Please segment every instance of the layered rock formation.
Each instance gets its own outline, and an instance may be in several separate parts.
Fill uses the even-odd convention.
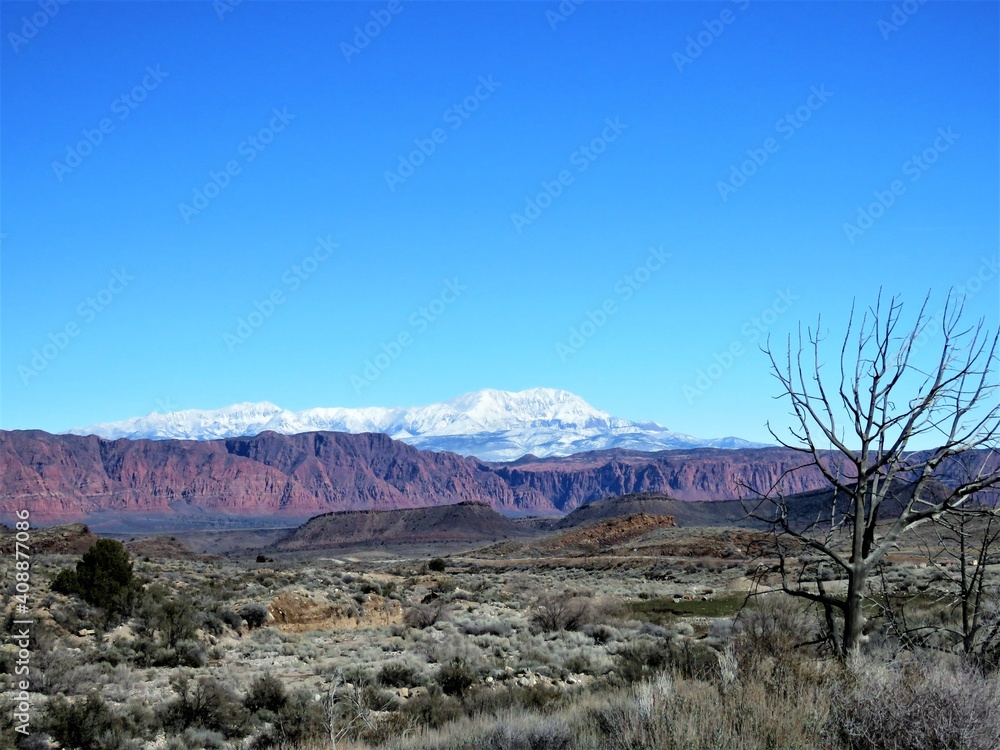
[[[16,509],[29,508],[36,520],[44,522],[80,520],[95,512],[135,512],[145,514],[207,513],[234,516],[275,516],[296,520],[332,511],[397,509],[481,501],[506,514],[560,514],[601,498],[639,492],[659,492],[684,501],[714,501],[753,496],[750,487],[763,492],[778,486],[785,495],[825,487],[826,482],[815,467],[795,471],[807,461],[802,454],[779,448],[730,450],[700,449],[647,453],[620,450],[598,451],[561,458],[534,459],[530,456],[513,463],[488,463],[446,452],[422,451],[378,433],[355,434],[322,432],[287,435],[268,432],[256,436],[212,441],[103,439],[93,436],[55,435],[39,431],[0,431],[0,514],[8,518]],[[963,467],[949,469],[957,480]]]

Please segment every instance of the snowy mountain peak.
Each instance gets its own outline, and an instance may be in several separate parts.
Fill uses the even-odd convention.
[[[183,439],[206,440],[253,435],[268,430],[288,434],[316,431],[380,432],[422,449],[451,451],[485,460],[512,460],[528,453],[541,457],[612,448],[623,448],[648,451],[709,446],[731,448],[760,446],[734,437],[707,441],[671,431],[654,422],[630,422],[599,410],[569,391],[546,388],[535,388],[517,392],[486,389],[464,394],[443,403],[414,407],[312,408],[293,413],[269,402],[242,403],[211,410],[192,409],[134,418],[69,430],[69,434],[94,434],[110,439]]]
[[[508,429],[513,423],[524,424],[561,424],[583,427],[607,422],[612,419],[607,413],[597,410],[580,397],[567,391],[545,388],[536,388],[518,392],[510,392],[486,389],[466,394],[448,401],[447,405],[475,420],[488,429]]]
[[[133,439],[161,439],[170,438],[204,440],[255,434],[263,430],[263,426],[285,410],[267,401],[258,403],[244,402],[213,410],[192,409],[165,413],[152,412],[144,417],[135,417],[118,422],[100,423],[81,429],[70,430],[69,434],[94,434],[110,439],[126,438]]]

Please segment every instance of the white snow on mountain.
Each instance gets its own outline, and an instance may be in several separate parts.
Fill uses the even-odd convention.
[[[269,430],[285,434],[317,431],[380,432],[422,449],[451,451],[489,461],[509,461],[530,453],[540,457],[567,455],[585,451],[618,448],[646,451],[701,447],[738,448],[762,446],[739,438],[701,439],[669,430],[653,421],[635,422],[615,417],[591,406],[580,397],[563,390],[536,388],[514,393],[489,389],[469,393],[442,403],[416,407],[313,408],[293,413],[268,402],[238,404],[214,410],[188,410],[150,415],[69,430],[69,434],[96,435],[110,439],[183,439],[206,440],[252,435]]]

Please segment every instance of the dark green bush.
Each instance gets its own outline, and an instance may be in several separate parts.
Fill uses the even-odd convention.
[[[52,591],[72,596],[80,596],[81,592],[79,582],[75,570],[69,569],[63,569],[52,579],[51,586]]]
[[[240,614],[227,607],[220,607],[217,611],[218,616],[224,624],[234,631],[238,633],[241,627],[243,619]]]
[[[253,603],[244,606],[240,611],[241,617],[247,622],[248,628],[255,629],[263,626],[267,623],[268,614],[267,609],[262,605]]]
[[[110,539],[99,539],[77,562],[75,571],[61,570],[52,583],[53,591],[78,596],[88,603],[103,610],[110,621],[119,621],[130,614],[143,596],[143,584],[133,575],[133,566],[126,548],[120,542]]]
[[[221,683],[211,678],[192,679],[187,675],[179,675],[170,682],[178,696],[162,709],[162,724],[175,732],[182,732],[190,728],[200,728],[222,734],[227,738],[244,737],[249,731],[249,716],[235,694]]]
[[[436,677],[436,681],[446,695],[455,695],[460,696],[464,694],[468,688],[478,682],[478,676],[468,663],[459,657],[455,657],[451,662],[441,667]]]
[[[276,713],[285,707],[288,702],[288,695],[281,681],[269,673],[265,673],[252,682],[244,699],[244,705],[251,714],[264,710]]]
[[[407,664],[400,662],[392,662],[383,666],[378,674],[378,682],[385,687],[397,688],[418,686],[422,684],[422,677],[415,668]]]
[[[323,709],[312,700],[308,693],[299,691],[289,696],[277,714],[269,729],[256,738],[252,746],[256,750],[267,750],[271,748],[290,748],[326,737],[325,717]]]
[[[99,695],[90,695],[83,699],[72,702],[61,696],[49,701],[46,708],[46,730],[62,747],[77,750],[105,750],[119,745],[125,724],[116,716]]]
[[[446,563],[444,559],[438,557],[429,561],[428,565],[428,569],[433,572],[444,572],[446,569]]]

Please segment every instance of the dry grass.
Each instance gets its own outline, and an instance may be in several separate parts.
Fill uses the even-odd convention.
[[[996,747],[983,738],[1000,736],[998,678],[967,670],[954,655],[913,660],[879,619],[871,622],[872,655],[846,670],[824,655],[821,623],[814,612],[780,596],[757,597],[752,607],[737,614],[750,584],[742,562],[715,558],[595,556],[589,559],[512,561],[450,558],[444,572],[429,572],[426,560],[273,562],[159,558],[136,561],[136,571],[157,595],[114,631],[101,632],[99,612],[71,598],[48,592],[45,582],[76,559],[67,555],[42,556],[34,569],[39,607],[33,645],[36,746],[40,750],[68,726],[65,717],[99,734],[84,750],[194,750],[205,748],[315,750],[328,747],[331,722],[340,748],[548,750],[616,750],[652,748],[828,748],[848,750]],[[920,622],[941,623],[949,611],[938,605],[946,583],[918,563],[894,560],[887,579],[900,591],[921,591]],[[0,688],[5,702],[0,747],[15,746],[7,708],[15,693],[11,643],[0,647]],[[270,674],[289,696],[285,703],[266,704],[249,688]],[[87,695],[102,695],[103,705],[72,719]],[[266,612],[264,625],[251,629],[240,613]]]

